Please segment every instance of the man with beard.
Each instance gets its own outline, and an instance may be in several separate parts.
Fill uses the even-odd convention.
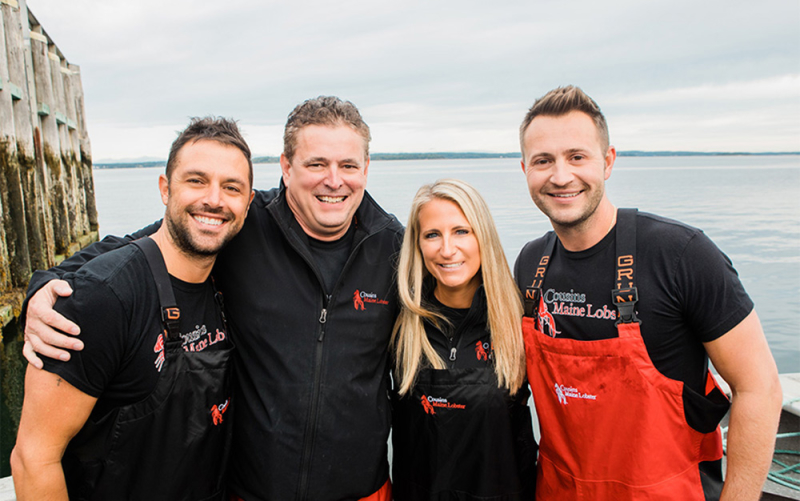
[[[44,358],[44,368],[27,367],[24,401],[17,442],[10,461],[18,500],[61,499],[99,500],[118,499],[189,500],[220,498],[224,492],[224,478],[231,435],[232,349],[221,300],[209,276],[218,253],[242,228],[253,196],[250,152],[235,123],[225,119],[194,119],[172,145],[165,172],[158,179],[165,210],[164,224],[151,236],[105,254],[64,276],[74,293],[56,302],[56,311],[81,326],[84,349],[66,361]]]
[[[301,103],[290,113],[285,126],[281,187],[257,193],[241,233],[220,255],[214,270],[217,284],[224,293],[237,349],[237,406],[229,484],[232,499],[340,501],[366,498],[372,501],[391,500],[387,454],[390,421],[388,345],[397,311],[394,259],[402,241],[402,226],[395,217],[388,214],[366,193],[370,131],[354,104],[332,96],[321,96]],[[29,302],[26,336],[34,344],[40,336],[51,345],[74,348],[74,340],[55,335],[45,323],[75,333],[76,326],[50,314],[48,301],[58,286],[51,283],[41,289]],[[126,240],[109,238],[64,262],[67,267]],[[64,272],[64,268],[37,273],[31,280],[30,293]],[[35,348],[46,354],[67,355],[39,344]],[[155,224],[136,235],[153,232]]]
[[[715,500],[758,499],[770,463],[782,398],[776,367],[754,308],[728,258],[699,230],[673,220],[612,205],[604,189],[617,156],[609,142],[606,121],[597,104],[580,89],[572,86],[553,90],[535,102],[521,125],[522,168],[534,203],[551,221],[554,231],[525,245],[515,264],[515,276],[526,302],[523,323],[528,365],[528,375],[542,430],[538,463],[537,499],[649,499]],[[709,360],[730,385],[733,393],[728,434],[727,471],[723,488],[721,466],[722,450],[719,422],[730,406],[708,370]]]

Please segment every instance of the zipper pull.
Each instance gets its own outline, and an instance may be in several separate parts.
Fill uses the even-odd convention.
[[[457,350],[454,346],[452,349],[451,347],[451,351],[449,359],[450,361],[454,361],[456,360],[456,356]]]
[[[327,309],[325,308],[323,308],[320,316],[319,321],[321,324],[325,324],[326,323],[327,313]]]

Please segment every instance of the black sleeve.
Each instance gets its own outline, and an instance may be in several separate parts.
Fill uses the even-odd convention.
[[[737,273],[728,257],[702,232],[698,232],[688,243],[680,260],[675,279],[677,289],[686,319],[694,334],[702,342],[713,341],[728,332],[742,321],[753,310],[753,303],[740,281]]]
[[[132,234],[121,237],[109,235],[102,240],[94,243],[77,252],[57,266],[46,270],[37,270],[30,279],[25,300],[22,305],[20,319],[24,328],[28,301],[36,292],[50,281],[56,279],[61,279],[68,273],[76,271],[86,263],[98,256],[123,246],[136,239],[153,234],[157,231],[161,224],[160,220]]]
[[[41,357],[44,363],[44,370],[57,374],[81,391],[93,397],[99,397],[120,369],[126,359],[129,348],[126,344],[128,326],[126,320],[129,315],[114,291],[101,281],[81,275],[68,274],[65,277],[73,288],[73,294],[66,298],[61,298],[56,302],[55,309],[67,318],[81,325],[81,339],[86,347],[81,352],[72,352],[70,360],[66,362],[45,357]]]

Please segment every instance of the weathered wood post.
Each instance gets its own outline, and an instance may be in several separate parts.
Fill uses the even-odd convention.
[[[74,101],[77,126],[77,133],[79,142],[80,162],[82,172],[84,200],[86,205],[85,215],[89,231],[98,231],[98,220],[92,171],[91,144],[85,119],[84,96],[79,66],[72,64],[68,64],[68,68],[71,72],[70,78]]]
[[[27,283],[31,270],[28,246],[27,226],[21,184],[20,169],[17,152],[13,101],[21,99],[21,92],[16,84],[9,80],[7,34],[9,24],[6,20],[12,16],[15,7],[4,1],[0,5],[0,15],[2,22],[3,36],[0,40],[0,56],[3,64],[0,64],[0,74],[4,87],[0,94],[0,163],[3,171],[1,191],[4,211],[3,218],[6,236],[6,244],[8,248],[9,265],[8,269],[10,283],[18,287]]]
[[[33,136],[32,112],[30,107],[31,97],[35,90],[29,87],[26,60],[26,53],[23,37],[23,24],[28,28],[28,18],[21,19],[21,8],[8,8],[4,13],[4,19],[9,78],[11,82],[18,82],[21,98],[13,101],[17,156],[23,193],[25,218],[28,240],[28,246],[31,268],[40,269],[48,267],[47,248],[43,233],[45,223],[37,195],[41,191],[36,173],[36,163]]]
[[[47,195],[52,216],[54,248],[56,254],[66,254],[69,244],[69,224],[60,156],[55,153],[60,150],[57,124],[54,114],[56,110],[54,102],[51,72],[51,55],[61,62],[55,52],[55,45],[49,43],[47,38],[42,32],[42,26],[38,25],[31,30],[31,50],[37,96],[37,111],[41,131],[38,144],[35,140],[37,161],[41,161],[47,188]]]
[[[92,177],[91,149],[84,116],[82,84],[78,67],[69,64],[27,7],[24,0],[0,0],[0,209],[3,215],[0,227],[0,370],[0,477],[10,474],[9,455],[15,441],[23,396],[23,383],[26,363],[21,355],[23,340],[18,318],[24,291],[33,269],[49,267],[97,238],[97,219]],[[0,478],[0,491],[8,482]]]

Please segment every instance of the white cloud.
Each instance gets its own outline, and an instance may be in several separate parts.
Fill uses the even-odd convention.
[[[687,149],[722,150],[745,144],[780,150],[797,149],[800,77],[800,3],[781,0],[733,4],[719,0],[698,3],[685,0],[637,2],[627,0],[558,2],[554,0],[489,3],[473,0],[430,2],[377,3],[364,0],[273,2],[238,0],[228,2],[141,0],[28,0],[29,6],[70,61],[81,66],[90,133],[95,153],[119,158],[137,146],[143,150],[132,156],[161,155],[173,134],[162,137],[160,131],[182,127],[189,116],[213,114],[239,118],[245,130],[258,131],[250,138],[254,153],[275,154],[280,151],[280,129],[289,111],[300,101],[321,94],[337,94],[358,104],[373,129],[373,151],[467,150],[516,151],[516,126],[534,99],[557,85],[579,84],[600,103],[612,124],[612,135],[643,149]],[[132,144],[125,136],[134,131],[150,140]]]

